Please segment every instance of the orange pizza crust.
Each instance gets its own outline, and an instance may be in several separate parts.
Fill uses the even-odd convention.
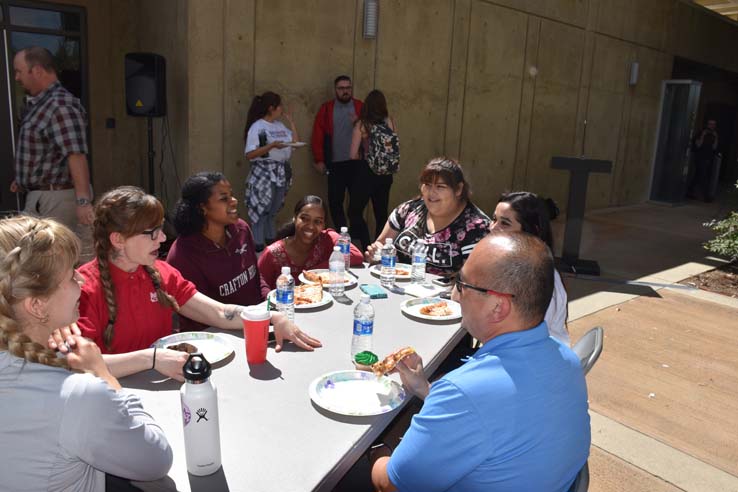
[[[382,360],[376,363],[371,366],[372,370],[377,377],[380,377],[394,370],[397,363],[405,357],[415,352],[415,349],[411,347],[405,347],[400,349],[399,349],[390,354]]]
[[[308,281],[315,282],[321,282],[325,284],[331,284],[330,277],[330,272],[322,272],[318,273],[311,271],[303,271],[303,275]],[[349,282],[349,279],[344,276],[344,283]]]
[[[323,287],[322,282],[319,281],[315,284],[305,284],[295,287],[294,294],[294,301],[295,305],[315,304],[321,301],[323,297]]]
[[[420,314],[430,316],[447,316],[453,314],[453,312],[445,301],[441,301],[436,303],[424,306],[419,310]]]

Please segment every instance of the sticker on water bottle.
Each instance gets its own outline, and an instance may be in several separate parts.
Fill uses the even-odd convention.
[[[426,258],[425,255],[417,254],[415,256],[414,254],[413,261],[415,263],[424,263],[426,262]]]
[[[373,321],[364,320],[366,321],[358,320],[354,320],[353,331],[353,335],[372,335],[373,331]]]
[[[283,304],[289,304],[293,302],[294,294],[292,290],[288,289],[277,289],[276,296],[277,302]]]
[[[382,267],[389,267],[394,268],[396,264],[396,257],[394,256],[382,256]]]
[[[183,402],[182,402],[183,424],[184,428],[188,425],[191,420],[191,412],[188,406]]]
[[[344,243],[339,245],[340,248],[340,252],[345,255],[346,254],[350,254],[350,244],[348,243]]]

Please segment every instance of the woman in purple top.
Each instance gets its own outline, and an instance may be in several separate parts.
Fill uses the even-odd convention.
[[[181,197],[176,206],[174,224],[179,236],[174,242],[167,257],[167,261],[181,272],[184,278],[193,282],[199,291],[209,297],[223,303],[242,305],[252,305],[263,301],[266,290],[262,290],[261,277],[259,273],[251,229],[247,223],[238,217],[237,200],[233,195],[231,185],[222,173],[216,172],[200,172],[187,179],[183,186]],[[202,330],[206,327],[187,318],[180,317],[180,327],[181,331]]]

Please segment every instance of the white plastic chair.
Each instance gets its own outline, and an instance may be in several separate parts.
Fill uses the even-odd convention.
[[[598,359],[601,353],[603,348],[604,332],[603,328],[598,326],[590,330],[576,342],[572,349],[579,358],[585,376],[589,371]]]
[[[588,492],[589,479],[588,462],[585,462],[584,466],[580,470],[577,475],[575,480],[570,488],[568,492]]]

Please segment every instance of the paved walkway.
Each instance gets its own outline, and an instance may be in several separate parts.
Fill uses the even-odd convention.
[[[605,328],[605,346],[602,356],[588,376],[592,425],[592,446],[590,462],[591,492],[638,491],[738,492],[738,342],[738,300],[673,284],[722,263],[700,247],[712,234],[700,225],[713,217],[718,207],[694,204],[674,208],[646,205],[601,211],[588,215],[585,225],[581,257],[598,260],[603,272],[599,279],[564,278],[570,297],[570,329],[573,341],[597,324]]]

